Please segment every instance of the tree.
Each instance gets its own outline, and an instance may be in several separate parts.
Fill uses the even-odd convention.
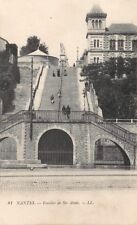
[[[111,59],[108,61],[102,64],[92,64],[84,67],[82,71],[82,76],[86,76],[90,83],[93,83],[96,93],[98,97],[98,102],[103,112],[104,118],[124,118],[122,119],[131,118],[135,118],[136,116],[136,107],[137,103],[136,99],[137,87],[136,83],[137,83],[136,71],[137,63],[135,59],[124,59],[120,57],[117,60],[117,64],[116,66],[116,61],[115,59]],[[123,78],[122,75],[125,71],[126,75],[126,78]],[[114,79],[115,74],[117,74],[118,75],[118,79]]]
[[[48,48],[45,43],[41,43],[39,46],[39,49],[45,53],[48,54]]]
[[[123,75],[125,71],[124,63],[124,59],[122,57],[118,57],[117,60],[117,74],[118,78],[122,77],[122,73]]]
[[[3,103],[3,113],[4,113],[10,110],[13,110],[13,106],[14,94],[17,83],[21,82],[20,81],[20,72],[18,67],[17,66],[17,48],[16,44],[9,44],[6,46],[6,50],[0,53],[0,99],[2,99]],[[10,61],[10,57],[11,55],[14,59]]]
[[[110,60],[105,62],[104,65],[108,74],[113,78],[115,78],[116,72],[116,62],[115,58],[110,58]]]
[[[13,80],[13,76],[9,70],[9,69],[6,71],[1,71],[0,76],[0,97],[3,101],[3,112],[6,112],[11,109],[13,105],[12,105],[14,98],[14,94],[15,82]]]
[[[27,43],[24,47],[23,45],[20,51],[20,55],[23,56],[28,54],[38,49],[38,48],[45,53],[48,53],[48,48],[45,43],[40,43],[40,39],[36,36],[32,36],[28,38],[27,41]]]

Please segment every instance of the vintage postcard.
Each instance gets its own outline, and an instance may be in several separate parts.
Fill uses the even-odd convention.
[[[137,193],[137,9],[137,0],[84,0],[0,0],[0,141],[0,225],[137,225],[137,203],[136,199]]]

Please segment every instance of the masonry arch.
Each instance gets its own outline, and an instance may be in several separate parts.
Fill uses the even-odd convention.
[[[93,19],[92,22],[92,28],[94,28],[95,21]]]
[[[17,160],[17,155],[18,145],[17,141],[14,137],[10,135],[5,135],[7,136],[0,137],[0,160]]]
[[[45,163],[51,165],[73,165],[74,157],[74,146],[73,141],[70,135],[65,131],[61,129],[57,128],[53,128],[46,131],[40,136],[38,143],[38,159],[41,160],[41,163]]]
[[[115,141],[110,138],[100,138],[95,141],[95,150],[94,154],[95,164],[96,167],[102,167],[104,166],[118,168],[125,168],[129,169],[131,164],[130,161],[130,159],[126,151]]]
[[[95,24],[97,30],[98,28],[98,20],[95,20]]]

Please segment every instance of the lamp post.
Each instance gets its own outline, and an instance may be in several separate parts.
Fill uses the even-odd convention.
[[[86,111],[85,104],[86,91],[84,88],[83,92],[84,104],[84,113]]]
[[[29,107],[30,113],[30,140],[32,140],[33,132],[33,58],[32,56],[31,63],[31,79],[30,94],[30,109]]]
[[[58,95],[59,99],[58,114],[58,122],[60,119],[60,114],[61,108],[61,104],[62,92],[61,94],[62,90],[62,85],[63,79],[62,81],[63,77],[63,61],[60,61],[60,83],[59,96]]]

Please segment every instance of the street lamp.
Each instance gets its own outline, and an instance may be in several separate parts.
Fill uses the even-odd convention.
[[[61,94],[62,90],[62,85],[63,79],[62,81],[63,77],[64,70],[63,65],[64,67],[63,63],[63,60],[61,60],[60,63],[60,83],[59,96],[58,95],[59,99],[58,114],[58,120],[59,122],[61,108],[61,102],[62,92]]]
[[[33,132],[33,58],[32,56],[31,63],[31,79],[30,94],[30,109],[29,107],[30,115],[30,140],[32,140]]]
[[[86,90],[84,88],[83,92],[84,104],[84,113],[86,109],[85,108],[85,100],[86,94]]]

